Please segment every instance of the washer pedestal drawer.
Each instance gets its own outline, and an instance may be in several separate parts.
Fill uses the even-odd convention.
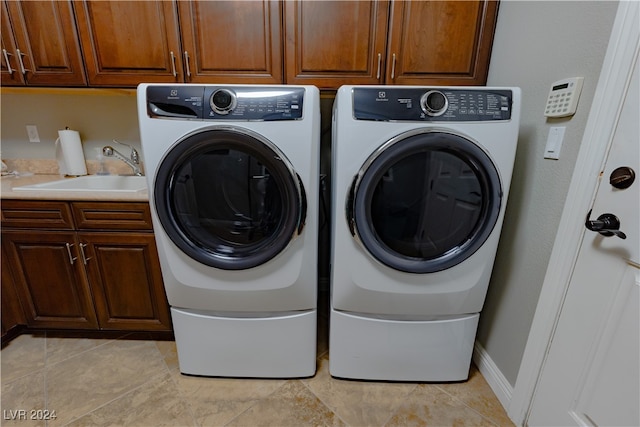
[[[316,370],[316,311],[292,312],[274,314],[270,315],[253,313],[244,317],[226,317],[211,313],[172,308],[171,310],[178,354],[180,371],[185,374],[205,376],[270,378],[293,378],[314,376]]]
[[[337,311],[332,308],[330,316],[330,344],[329,369],[332,376],[355,379],[397,381],[462,381],[468,378],[471,359],[479,317],[478,313],[440,320],[418,321],[385,319],[377,317],[368,317]]]

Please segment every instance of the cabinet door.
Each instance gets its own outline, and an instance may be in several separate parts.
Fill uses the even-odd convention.
[[[183,80],[176,6],[173,1],[79,1],[74,3],[80,37],[90,86],[135,86],[142,82],[179,82]]]
[[[24,77],[19,69],[19,64],[16,56],[17,49],[15,40],[8,15],[8,7],[6,2],[2,0],[1,5],[2,9],[0,14],[1,36],[1,43],[2,53],[1,60],[0,81],[3,86],[25,85]]]
[[[94,299],[99,322],[101,329],[129,330],[171,330],[169,308],[164,290],[157,250],[153,234],[132,232],[124,233],[87,232],[78,234],[81,248],[81,257],[87,271],[94,293]]]
[[[185,81],[196,83],[217,82],[232,83],[252,83],[271,84],[282,83],[281,10],[281,2],[264,0],[260,1],[180,1],[179,6],[180,23],[183,47],[182,55],[185,66]]]
[[[498,7],[498,1],[397,1],[392,2],[390,23],[388,60],[386,70],[386,83],[391,84],[468,85],[484,85],[486,81]]]
[[[2,31],[3,49],[6,49],[10,64],[14,72],[10,75],[4,63],[2,84],[23,83],[34,86],[86,86],[86,82],[80,48],[71,2],[67,1],[10,1],[3,5]],[[7,39],[12,28],[14,39],[13,43]],[[7,58],[3,58],[5,64]]]
[[[313,84],[321,88],[336,88],[343,84],[381,84],[384,73],[389,2],[385,1],[312,1],[296,0],[285,2],[285,60],[286,82],[290,84]]]
[[[98,326],[90,290],[82,264],[79,260],[78,246],[73,232],[55,232],[3,231],[2,236],[2,244],[6,252],[8,262],[14,278],[17,291],[24,310],[27,323],[29,327],[56,328],[71,328],[94,329]]]
[[[4,247],[1,251],[1,261],[2,265],[0,269],[1,277],[1,298],[0,296],[1,308],[0,312],[1,318],[1,332],[4,339],[6,333],[18,325],[25,325],[26,321],[18,295],[15,288],[15,282],[12,275],[8,259]]]

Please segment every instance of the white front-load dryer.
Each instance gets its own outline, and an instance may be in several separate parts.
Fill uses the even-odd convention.
[[[181,373],[194,375],[236,377],[304,377],[314,375],[316,367],[317,242],[320,116],[318,89],[312,86],[297,86],[161,84],[141,84],[137,92],[140,130],[153,221],[167,298],[170,305]]]
[[[338,90],[334,105],[332,145],[332,249],[330,339],[330,373],[345,378],[400,381],[454,381],[467,379],[479,316],[485,298],[500,235],[514,163],[519,126],[520,92],[519,88],[465,87],[343,86]]]

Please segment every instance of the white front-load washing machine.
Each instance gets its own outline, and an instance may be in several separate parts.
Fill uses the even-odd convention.
[[[320,117],[318,89],[312,86],[294,86],[162,84],[141,84],[137,92],[140,130],[153,222],[165,288],[170,306],[181,373],[205,376],[283,378],[313,376],[316,368],[317,269],[317,238]]]
[[[334,105],[332,145],[332,259],[329,363],[331,375],[344,378],[400,381],[454,381],[467,379],[479,316],[486,294],[500,235],[515,157],[520,115],[520,90],[516,88],[470,87],[354,86],[343,86],[338,90]]]

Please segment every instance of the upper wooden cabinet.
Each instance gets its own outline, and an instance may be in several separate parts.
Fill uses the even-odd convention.
[[[2,84],[9,85],[134,87],[143,82],[164,83],[312,84],[324,89],[334,89],[347,84],[483,85],[486,80],[498,8],[497,0],[472,1],[406,0],[337,1],[273,0],[241,1],[102,1],[98,0],[50,1],[6,1],[2,2]]]
[[[468,85],[482,85],[486,83],[491,49],[497,16],[498,1],[394,1],[391,5],[391,12],[385,82],[391,84]]]
[[[169,1],[78,1],[74,3],[78,27],[89,83],[93,86],[135,86],[141,82],[183,82],[183,69],[177,11],[174,3]]]
[[[485,85],[498,7],[497,1],[374,1],[310,2],[296,0],[285,2],[285,69],[287,83],[314,84],[322,88],[336,88],[343,84],[384,84]]]
[[[388,1],[285,1],[285,20],[286,82],[293,84],[313,84],[323,88],[336,88],[343,84],[373,84],[380,83],[383,77],[386,51],[389,5]]]
[[[274,1],[179,1],[178,6],[183,48],[182,52],[186,82],[201,83],[212,82],[269,84],[282,83],[282,65],[283,59],[281,38],[282,14],[281,3]]]
[[[142,82],[180,82],[195,83],[214,82],[237,83],[282,83],[281,12],[281,4],[275,1],[254,1],[250,2],[222,1],[203,2],[189,1],[172,2],[168,1],[124,2],[83,1],[75,3],[76,15],[90,86],[134,86]]]
[[[71,2],[51,0],[53,1],[2,1],[2,64],[1,81],[3,85],[64,86],[85,86],[86,82]]]
[[[1,45],[2,51],[0,76],[2,85],[25,85],[24,77],[18,68],[18,64],[17,53],[18,49],[13,34],[8,14],[8,8],[6,2],[3,1],[1,5],[2,9],[0,16],[1,22]]]

